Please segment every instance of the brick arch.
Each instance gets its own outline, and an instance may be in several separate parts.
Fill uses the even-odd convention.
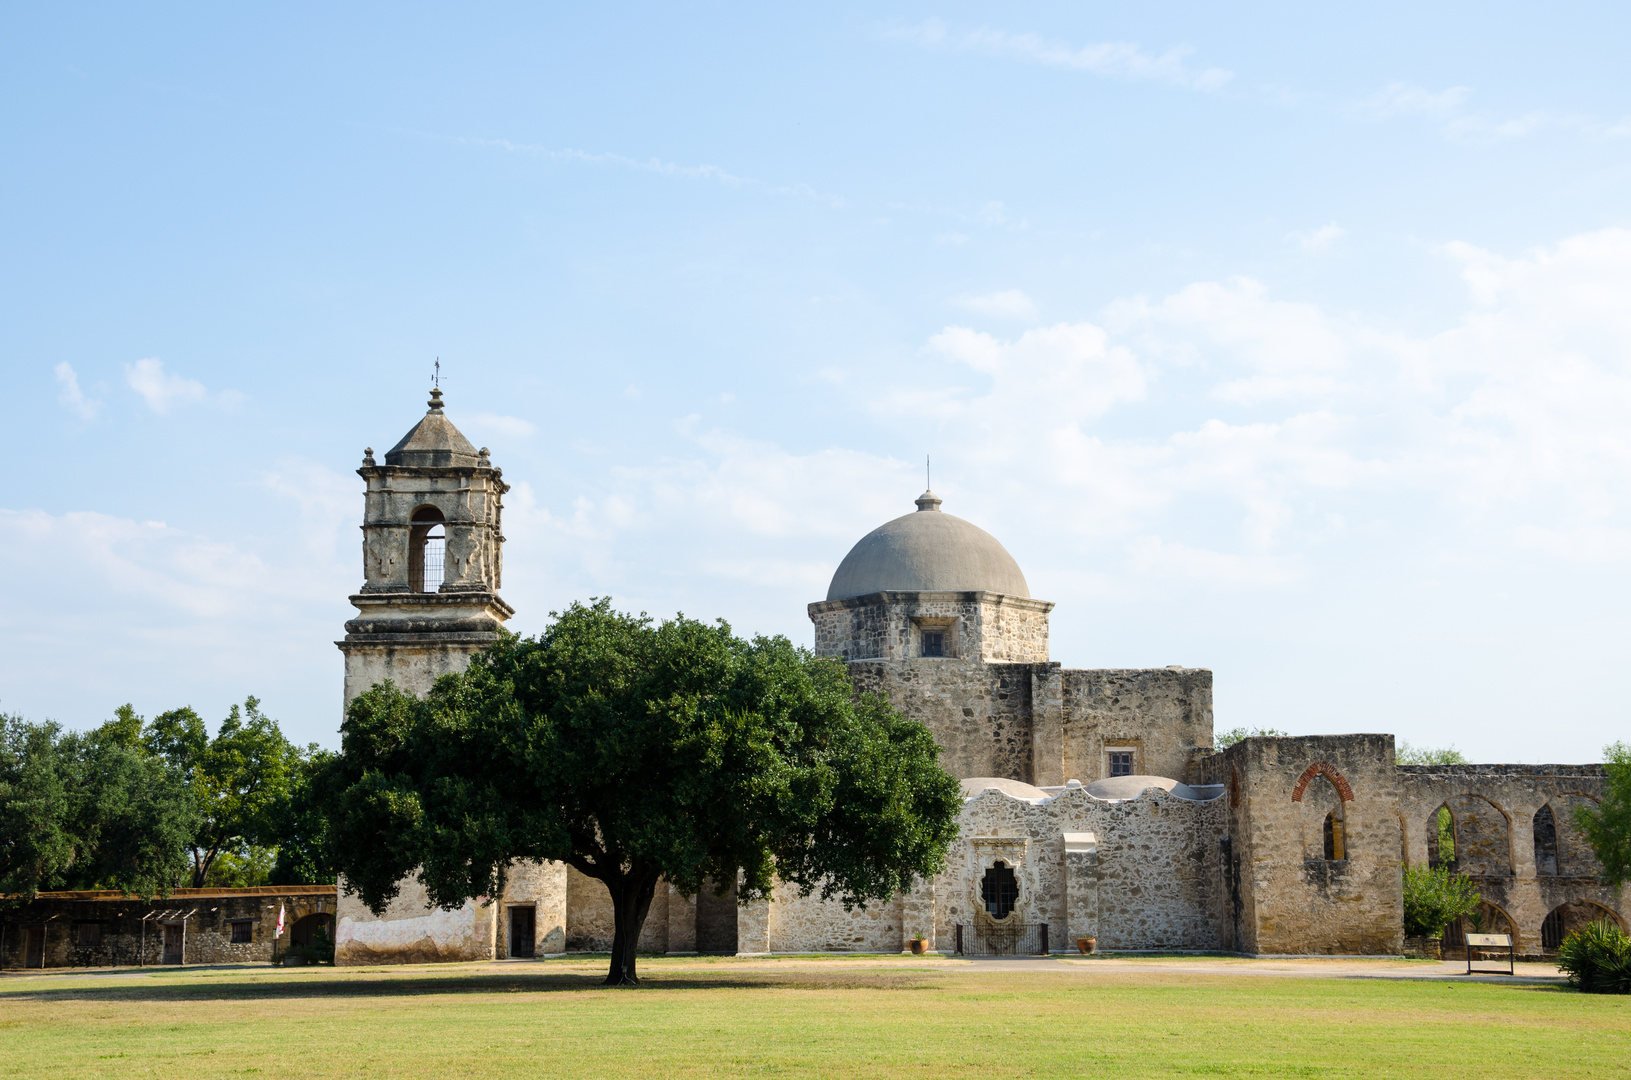
[[[1292,801],[1301,802],[1307,785],[1317,776],[1324,775],[1335,786],[1342,801],[1353,801],[1354,796],[1350,785],[1340,772],[1328,763],[1323,761],[1316,761],[1307,767],[1297,781],[1292,796]]]

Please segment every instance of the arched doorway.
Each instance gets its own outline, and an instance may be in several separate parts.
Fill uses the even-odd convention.
[[[313,937],[320,930],[332,946],[334,930],[334,916],[330,913],[311,913],[295,921],[290,929],[290,946],[309,947],[313,944]]]
[[[1569,934],[1594,921],[1607,921],[1623,930],[1624,922],[1614,911],[1590,901],[1574,900],[1558,906],[1549,913],[1542,925],[1541,942],[1543,950],[1556,950]]]

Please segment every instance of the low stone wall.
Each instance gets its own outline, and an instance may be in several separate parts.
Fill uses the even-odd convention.
[[[280,941],[274,935],[280,907],[285,914],[284,948],[290,943],[289,932],[300,918],[315,914],[332,915],[336,909],[336,890],[333,885],[229,890],[180,889],[168,897],[149,901],[108,891],[42,893],[36,900],[4,913],[0,965],[8,969],[42,966],[46,968],[157,965],[165,963],[165,925],[180,927],[180,963],[207,964],[270,962]],[[248,922],[250,942],[233,943],[233,922]],[[32,953],[30,940],[43,945],[43,955]],[[83,925],[96,928],[89,936],[80,930]]]

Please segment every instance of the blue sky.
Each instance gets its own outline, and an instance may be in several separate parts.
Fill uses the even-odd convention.
[[[88,726],[128,699],[148,714],[188,702],[215,719],[250,692],[298,738],[336,744],[345,598],[360,582],[361,449],[390,446],[421,415],[432,360],[442,359],[449,414],[511,480],[504,594],[526,633],[571,599],[606,594],[628,608],[728,619],[737,630],[811,639],[805,609],[861,534],[911,507],[929,453],[946,509],[988,528],[1017,556],[1036,595],[1055,601],[1052,656],[1073,667],[1200,665],[1215,670],[1217,722],[1310,732],[1389,731],[1420,745],[1455,743],[1477,760],[1594,761],[1603,743],[1631,734],[1622,693],[1631,542],[1631,85],[1621,53],[1631,22],[1623,6],[1486,4],[1310,6],[1094,4],[746,6],[166,6],[12,5],[0,33],[0,332],[14,470],[0,502],[11,588],[0,608],[0,709]]]

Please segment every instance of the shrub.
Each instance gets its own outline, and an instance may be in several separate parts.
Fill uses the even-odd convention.
[[[1570,982],[1584,992],[1631,994],[1631,939],[1615,925],[1605,920],[1590,923],[1568,935],[1559,947],[1559,968],[1568,975]]]
[[[1404,913],[1405,931],[1408,936],[1439,937],[1449,923],[1458,918],[1469,916],[1477,911],[1481,898],[1473,882],[1466,876],[1451,873],[1446,867],[1430,868],[1417,866],[1404,870]]]

